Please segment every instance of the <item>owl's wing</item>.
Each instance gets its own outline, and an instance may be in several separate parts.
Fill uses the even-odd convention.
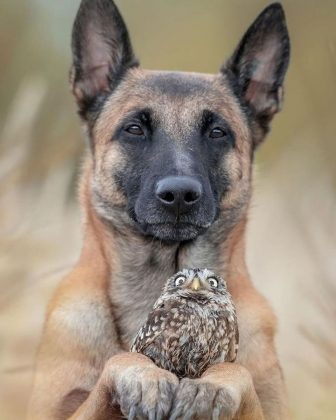
[[[228,332],[232,334],[230,334],[230,339],[228,348],[228,352],[227,356],[226,361],[230,362],[234,362],[236,359],[238,351],[239,341],[239,334],[237,318],[236,313],[234,310],[230,315],[232,317],[227,324]]]
[[[157,303],[154,308],[149,314],[147,320],[138,332],[135,338],[131,347],[131,351],[134,352],[143,353],[145,349],[157,339],[160,335],[164,329],[166,322],[169,317],[169,311]]]

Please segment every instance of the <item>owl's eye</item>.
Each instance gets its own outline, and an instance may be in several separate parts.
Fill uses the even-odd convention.
[[[185,282],[186,278],[182,276],[180,276],[176,278],[175,281],[175,286],[179,286],[183,284]]]
[[[207,279],[209,280],[208,281],[211,287],[216,288],[218,287],[218,282],[215,278],[211,277]]]

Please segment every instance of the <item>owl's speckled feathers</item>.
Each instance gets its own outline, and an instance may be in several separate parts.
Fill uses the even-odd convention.
[[[236,359],[238,347],[238,328],[235,308],[230,295],[227,290],[225,281],[207,269],[186,269],[172,276],[167,282],[160,297],[156,302],[145,323],[138,333],[134,340],[131,351],[142,353],[152,359],[157,366],[175,373],[180,378],[184,377],[195,378],[201,376],[208,366],[220,362],[232,362]]]

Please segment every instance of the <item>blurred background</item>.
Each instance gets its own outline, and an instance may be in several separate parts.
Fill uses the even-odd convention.
[[[284,109],[274,120],[272,133],[258,152],[255,179],[255,188],[248,235],[248,261],[253,280],[257,286],[271,302],[279,319],[278,348],[288,388],[291,410],[294,419],[336,419],[336,235],[336,105],[336,2],[332,0],[288,0],[282,2],[286,11],[292,44],[292,57],[286,84],[286,97]],[[70,64],[70,31],[79,0],[0,0],[0,337],[0,420],[23,419],[31,386],[34,358],[41,330],[46,303],[56,284],[75,262],[79,254],[81,241],[80,214],[76,197],[77,177],[84,146],[75,107],[68,86],[68,71]],[[263,0],[141,0],[119,0],[118,4],[128,25],[135,49],[145,68],[215,72],[232,51],[249,24],[268,2]]]

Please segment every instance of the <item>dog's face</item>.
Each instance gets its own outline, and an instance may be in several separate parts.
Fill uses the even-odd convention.
[[[79,105],[80,113],[87,127],[90,138],[93,162],[92,197],[95,208],[102,217],[112,220],[116,211],[125,213],[142,233],[167,241],[183,241],[193,239],[210,227],[217,217],[224,213],[229,219],[244,211],[249,199],[251,168],[254,149],[267,132],[269,122],[281,103],[282,84],[288,61],[289,45],[283,12],[279,5],[271,6],[262,13],[246,34],[230,61],[216,76],[192,73],[142,71],[134,57],[125,25],[113,2],[109,0],[83,0],[74,25],[73,38],[74,64],[72,74],[73,89]]]
[[[192,239],[209,227],[215,220],[223,206],[236,194],[235,200],[239,200],[249,179],[250,143],[247,122],[237,102],[221,77],[175,73],[148,72],[133,68],[106,101],[93,130],[94,151],[96,164],[94,181],[95,201],[99,203],[104,217],[108,218],[116,204],[125,206],[130,217],[142,232],[164,240],[177,241]]]

